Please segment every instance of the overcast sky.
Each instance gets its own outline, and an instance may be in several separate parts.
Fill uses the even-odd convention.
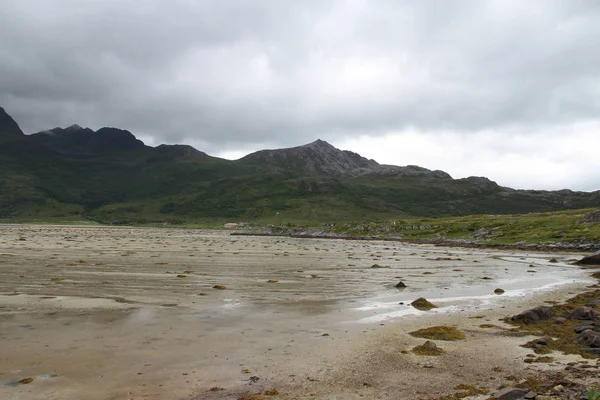
[[[502,185],[519,188],[600,190],[600,2],[596,0],[397,1],[257,0],[5,0],[0,2],[0,103],[28,133],[75,123],[95,129],[108,125],[129,130],[149,145],[185,143],[213,155],[235,159],[257,149],[296,146],[321,138],[342,149],[351,150],[382,163],[400,165],[413,164],[446,171],[454,177],[486,176]]]

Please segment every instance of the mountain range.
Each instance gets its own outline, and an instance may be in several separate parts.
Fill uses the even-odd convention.
[[[401,218],[416,216],[443,216],[477,214],[503,214],[548,211],[600,206],[600,191],[592,192],[519,190],[503,187],[484,177],[453,179],[449,174],[420,167],[383,165],[352,152],[340,150],[322,140],[291,148],[259,151],[234,161],[217,158],[186,145],[147,146],[128,131],[115,128],[103,128],[96,131],[76,125],[26,135],[4,109],[0,108],[0,220],[8,221],[90,219],[105,223],[140,223],[164,221],[181,222],[198,222],[232,220],[262,221],[323,222]]]

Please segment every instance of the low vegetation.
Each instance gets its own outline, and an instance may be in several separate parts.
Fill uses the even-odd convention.
[[[463,340],[467,337],[463,333],[456,328],[451,326],[433,326],[435,327],[426,328],[411,332],[410,331],[410,335],[417,337],[429,339],[433,340],[454,341],[459,340]]]

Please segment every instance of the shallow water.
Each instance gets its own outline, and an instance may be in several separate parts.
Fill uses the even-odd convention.
[[[391,242],[232,236],[228,232],[199,230],[32,226],[0,226],[0,399],[73,399],[182,398],[213,395],[205,391],[214,386],[264,385],[300,375],[308,362],[313,371],[327,372],[326,359],[335,351],[346,334],[376,327],[380,322],[424,314],[408,304],[422,295],[441,307],[429,313],[472,312],[499,307],[560,285],[573,285],[589,282],[586,272],[568,264],[569,255],[474,251],[396,244]],[[28,386],[15,383],[26,376],[35,378]],[[400,291],[393,286],[401,279],[408,287]],[[501,296],[492,294],[496,287],[507,291]],[[248,381],[250,376],[260,376],[259,383]],[[214,285],[225,285],[225,290],[213,289]],[[371,268],[374,263],[390,268]]]

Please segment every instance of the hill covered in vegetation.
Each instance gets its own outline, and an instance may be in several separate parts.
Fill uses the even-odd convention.
[[[259,151],[234,161],[213,157],[186,145],[147,146],[128,131],[115,128],[103,128],[96,131],[76,125],[25,135],[4,109],[0,109],[0,222],[90,220],[102,223],[153,223],[157,222],[215,224],[227,221],[289,222],[296,223],[358,221],[394,218],[461,216],[475,214],[510,214],[600,207],[600,191],[593,192],[518,190],[503,187],[484,177],[457,179],[442,171],[432,171],[421,167],[383,165],[352,152],[340,150],[321,140],[294,148]]]

